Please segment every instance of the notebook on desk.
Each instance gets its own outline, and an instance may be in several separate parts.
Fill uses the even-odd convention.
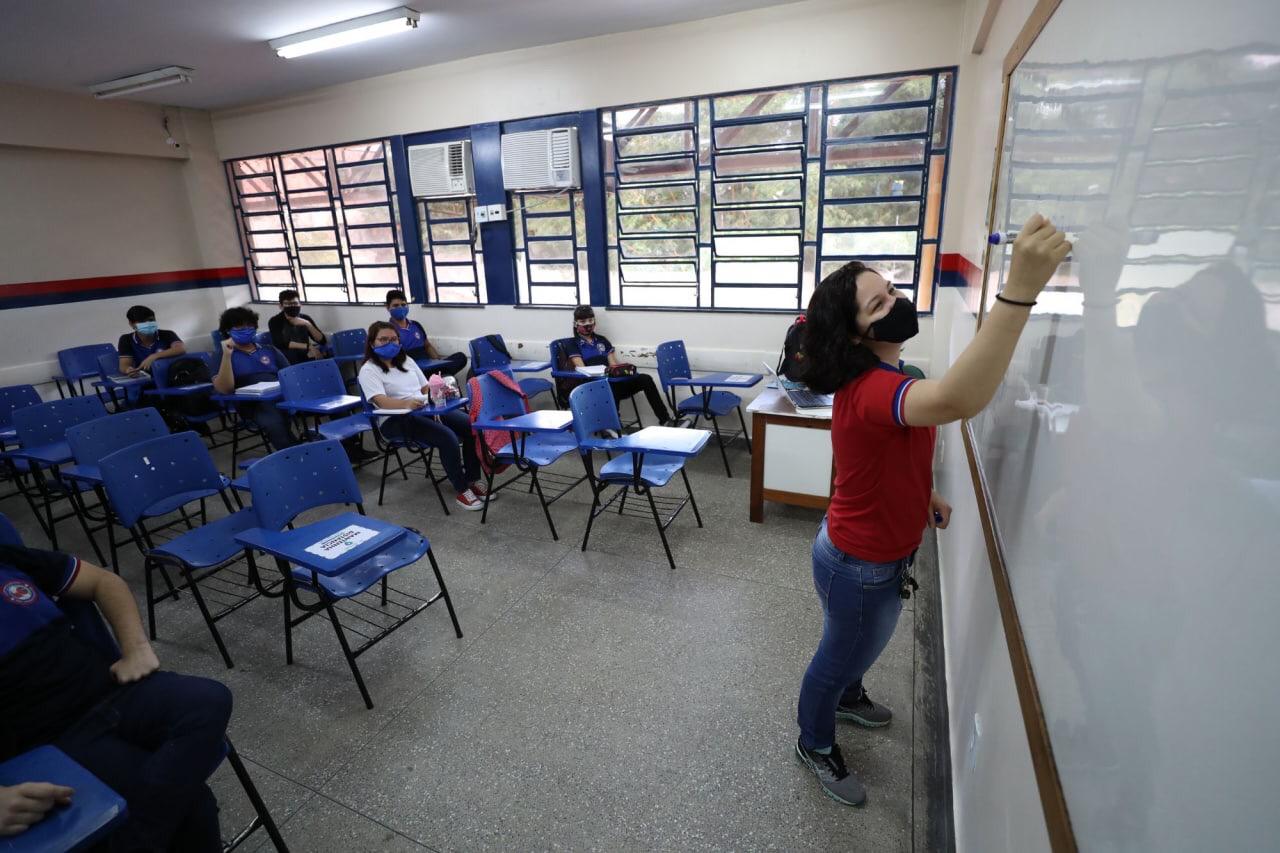
[[[798,409],[830,408],[834,401],[834,395],[828,394],[819,394],[808,389],[802,384],[782,377],[766,362],[762,362],[766,370],[773,378],[778,386],[788,397],[794,406]]]

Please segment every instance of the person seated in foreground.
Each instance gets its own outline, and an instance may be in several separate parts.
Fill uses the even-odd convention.
[[[0,544],[0,720],[0,761],[43,744],[53,744],[127,800],[128,818],[104,843],[102,849],[117,851],[173,851],[203,853],[221,850],[217,802],[206,781],[224,757],[226,730],[232,707],[231,691],[217,681],[159,670],[158,658],[148,642],[131,591],[120,577],[68,554]],[[35,778],[10,786],[0,786],[0,837],[18,835],[48,817],[52,810],[74,804],[76,791]],[[57,602],[62,598],[93,603],[101,612],[121,648],[121,658],[111,663],[105,651],[81,637]]]
[[[456,505],[466,511],[483,510],[486,491],[480,477],[480,464],[469,419],[460,409],[437,416],[439,420],[420,416],[383,416],[378,419],[378,429],[387,439],[412,442],[435,448],[456,495]],[[430,387],[426,376],[401,345],[399,330],[389,322],[377,321],[370,326],[367,333],[365,360],[358,373],[358,380],[366,400],[376,408],[414,410],[427,406]]]

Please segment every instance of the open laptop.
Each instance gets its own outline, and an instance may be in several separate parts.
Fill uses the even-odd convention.
[[[773,367],[766,362],[762,362],[766,370],[773,378],[779,387],[788,397],[797,409],[829,408],[833,405],[834,395],[820,394],[809,390],[803,384],[792,381],[780,376]]]

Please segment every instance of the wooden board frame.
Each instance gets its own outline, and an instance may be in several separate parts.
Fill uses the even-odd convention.
[[[1055,853],[1073,853],[1078,849],[1046,722],[1036,679],[1013,595],[1003,549],[994,520],[994,507],[976,450],[971,421],[961,423],[962,438],[973,484],[1020,708],[1050,844]],[[994,228],[1010,90],[1011,76],[1063,0],[1039,0],[1003,61],[1003,89],[988,205],[987,234]],[[980,329],[988,302],[992,248],[988,244],[984,254],[977,320]]]

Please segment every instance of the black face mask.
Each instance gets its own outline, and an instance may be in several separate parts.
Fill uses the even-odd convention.
[[[299,316],[301,312],[301,306],[287,306],[283,308],[283,313],[288,317],[295,318]]]
[[[897,343],[901,343],[915,336],[919,331],[917,310],[912,300],[906,297],[898,297],[887,315],[871,324],[869,330],[877,341]]]

